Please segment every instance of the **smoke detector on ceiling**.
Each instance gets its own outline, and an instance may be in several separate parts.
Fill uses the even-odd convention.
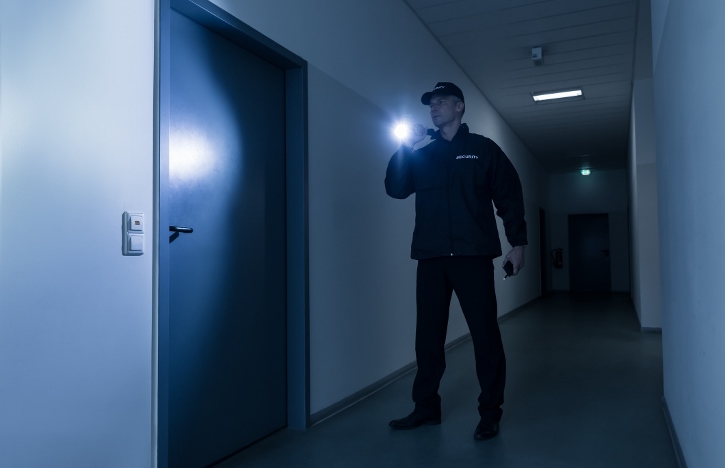
[[[533,61],[535,66],[538,66],[542,65],[543,60],[543,56],[542,47],[533,47],[532,50],[532,59]]]

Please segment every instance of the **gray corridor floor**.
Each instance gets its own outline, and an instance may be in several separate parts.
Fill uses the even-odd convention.
[[[389,420],[404,416],[412,409],[410,393],[414,372],[406,375],[363,401],[305,431],[281,430],[217,466],[224,468],[243,467],[592,467],[677,467],[661,404],[663,391],[661,333],[641,333],[630,298],[626,295],[580,296],[561,294],[535,301],[500,323],[506,352],[508,373],[503,417],[499,437],[488,441],[475,441],[472,435],[478,420],[476,401],[478,392],[471,341],[467,341],[446,353],[448,365],[440,390],[443,402],[443,420],[441,426],[425,426],[411,431],[393,431],[387,425]]]

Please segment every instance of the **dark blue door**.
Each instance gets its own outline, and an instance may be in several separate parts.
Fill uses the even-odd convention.
[[[222,458],[286,425],[286,327],[285,128],[284,71],[178,12],[171,11],[171,51],[169,165],[169,221],[173,225],[193,228],[193,233],[170,233],[169,260],[169,466],[174,467],[201,467]]]
[[[570,258],[569,262],[570,274],[570,291],[575,292],[611,292],[610,247],[608,214],[585,214],[583,215],[569,215],[569,234]]]

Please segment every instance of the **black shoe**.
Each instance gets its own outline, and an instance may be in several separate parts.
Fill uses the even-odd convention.
[[[499,422],[487,423],[481,421],[477,426],[474,434],[474,438],[478,440],[485,440],[490,439],[494,437],[498,434],[499,430]]]
[[[411,414],[403,418],[390,421],[389,426],[394,429],[401,430],[407,430],[416,428],[425,425],[437,425],[441,423],[441,416],[426,416],[420,413],[413,411]]]

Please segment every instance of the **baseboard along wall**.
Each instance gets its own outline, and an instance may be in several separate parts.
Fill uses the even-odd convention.
[[[675,454],[678,464],[680,468],[687,468],[687,464],[683,454],[677,433],[673,423],[669,409],[667,403],[666,399],[663,395],[662,400],[662,408],[667,424],[668,429],[670,434]]]

